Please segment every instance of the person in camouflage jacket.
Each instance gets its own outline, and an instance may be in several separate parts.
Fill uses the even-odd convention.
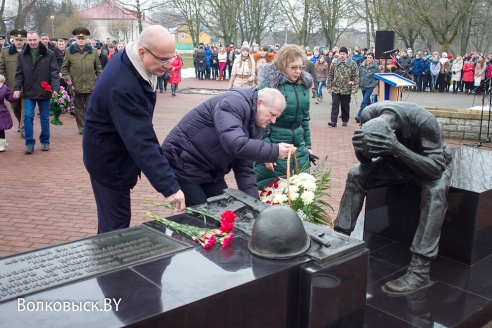
[[[358,66],[352,59],[348,57],[348,51],[346,47],[341,47],[339,51],[339,58],[332,62],[332,66],[328,74],[327,85],[328,92],[332,94],[332,102],[331,121],[327,124],[332,127],[337,127],[337,120],[339,113],[340,104],[341,106],[342,125],[347,126],[350,114],[350,106],[351,94],[355,94],[357,91],[359,83]]]

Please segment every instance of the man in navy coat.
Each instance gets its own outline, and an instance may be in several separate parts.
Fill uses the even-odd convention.
[[[98,211],[98,234],[129,227],[131,216],[130,191],[135,185],[142,171],[156,190],[164,195],[169,203],[183,212],[185,206],[185,199],[175,176],[162,152],[152,124],[152,120],[156,98],[155,90],[158,76],[162,76],[175,57],[175,48],[174,39],[164,27],[155,25],[147,28],[140,35],[138,41],[130,43],[113,57],[97,81],[88,105],[83,140],[83,158],[86,169],[89,173]]]
[[[277,144],[265,142],[261,139],[269,132],[268,126],[276,121],[285,108],[286,104],[284,96],[277,89],[267,88],[260,90],[250,87],[243,87],[230,90],[207,100],[187,113],[168,135],[163,144],[163,150],[177,177],[180,185],[186,197],[186,205],[189,206],[206,203],[208,197],[220,195],[227,186],[224,178],[232,169],[234,173],[238,189],[255,198],[259,198],[256,177],[253,168],[253,161],[264,162],[275,162],[280,158],[286,158],[290,149],[295,152],[296,148],[291,144],[281,143]]]

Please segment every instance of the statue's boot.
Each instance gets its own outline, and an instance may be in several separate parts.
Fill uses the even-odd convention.
[[[392,281],[387,282],[384,286],[384,290],[391,293],[400,294],[404,294],[413,292],[422,288],[428,287],[432,285],[429,274],[430,270],[430,259],[414,254],[412,258],[411,262],[405,275],[399,278]]]
[[[343,234],[349,236],[351,235],[351,231],[349,230],[348,230],[335,226],[334,229],[335,231]]]

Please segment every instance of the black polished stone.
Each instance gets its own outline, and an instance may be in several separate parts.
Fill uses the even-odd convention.
[[[369,264],[368,277],[368,284],[370,284],[385,278],[393,273],[398,270],[403,270],[403,268],[384,261],[371,256],[369,260],[370,266]]]
[[[0,259],[0,302],[37,292],[92,276],[99,275],[109,271],[129,266],[133,264],[176,252],[189,247],[153,230],[142,227],[133,227],[122,231],[116,231],[78,241],[71,242],[25,253],[21,255],[14,255]]]
[[[440,281],[458,288],[466,290],[486,298],[492,300],[492,276],[491,272],[492,264],[492,256],[490,256],[472,266],[468,265],[445,258],[439,257],[432,263],[431,270],[431,279]]]
[[[166,240],[170,238],[190,246],[178,252],[163,254],[136,263],[129,261],[127,267],[113,267],[113,271],[51,288],[26,297],[26,302],[53,302],[68,302],[69,307],[67,311],[29,311],[18,311],[16,300],[0,302],[0,327],[119,327],[177,327],[181,328],[236,327],[306,327],[306,321],[327,320],[322,308],[329,306],[330,310],[327,322],[334,327],[353,327],[354,322],[363,323],[365,292],[367,285],[368,252],[363,242],[344,236],[332,242],[335,246],[326,253],[330,260],[320,263],[320,270],[314,276],[310,285],[303,285],[305,290],[313,291],[308,297],[303,296],[316,312],[312,320],[310,312],[304,312],[301,319],[301,274],[303,266],[316,262],[306,255],[286,260],[270,260],[252,256],[247,247],[249,236],[239,231],[228,248],[214,247],[205,250],[198,244],[192,242],[188,236],[173,232],[158,222],[151,222],[140,227]],[[205,227],[217,227],[217,222],[210,220],[206,223],[199,219],[185,214],[170,218],[174,221]],[[84,302],[98,302],[101,310],[81,309]],[[115,303],[105,312],[103,308],[105,299],[119,301],[118,310]],[[341,283],[333,288],[327,288],[327,276]],[[339,238],[338,233],[330,231],[326,237]],[[70,308],[71,304],[78,306],[78,310]],[[340,244],[340,255],[336,251]],[[99,235],[96,240],[106,235]],[[119,247],[116,242],[113,248]],[[128,229],[121,232],[136,230]]]
[[[300,327],[334,327],[341,328],[362,327],[364,320],[365,294],[367,284],[368,250],[364,249],[341,257],[336,261],[325,263],[309,263],[303,266],[301,272]]]
[[[418,327],[456,327],[462,324],[466,324],[470,318],[490,304],[490,300],[469,292],[443,283],[439,281],[435,282],[431,287],[417,291],[408,295],[398,296],[391,296],[382,291],[382,287],[386,282],[397,278],[402,275],[400,271],[396,273],[368,286],[367,295],[367,305],[379,310]]]
[[[418,327],[408,322],[406,322],[382,311],[374,308],[368,305],[366,305],[364,313],[365,316],[363,328],[381,328],[385,327],[392,328],[413,328]]]
[[[86,306],[89,311],[74,311],[73,306],[71,311],[51,311],[44,307],[42,311],[18,311],[18,300],[8,301],[0,305],[0,327],[36,327],[40,328],[65,327],[120,327],[139,320],[181,307],[186,303],[160,289],[159,287],[137,273],[129,269],[119,271],[80,281],[73,284],[66,285],[36,294],[25,298],[25,302],[45,302],[52,302],[50,307],[53,308],[55,302],[67,302],[77,304],[93,303],[98,302],[97,311],[88,304]],[[104,308],[104,297],[120,299],[117,310],[114,302],[111,308]]]

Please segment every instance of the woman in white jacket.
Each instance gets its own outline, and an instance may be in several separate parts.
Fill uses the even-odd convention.
[[[451,71],[452,73],[451,79],[453,87],[453,93],[457,94],[461,87],[462,72],[463,66],[463,58],[462,56],[458,56],[454,61],[452,65]]]
[[[255,62],[253,57],[250,53],[249,45],[243,45],[241,48],[241,55],[236,58],[233,64],[230,81],[229,82],[229,89],[231,88],[245,86],[255,86],[255,80],[256,76],[255,67]]]

